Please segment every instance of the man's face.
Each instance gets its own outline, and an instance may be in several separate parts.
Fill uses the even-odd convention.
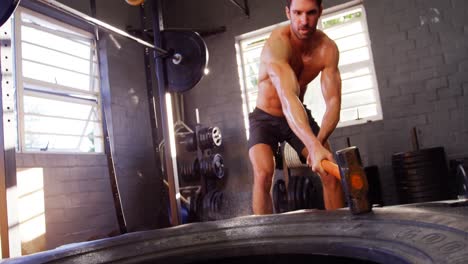
[[[291,27],[294,33],[298,38],[302,40],[310,38],[315,32],[317,27],[318,21],[322,11],[322,7],[318,6],[315,0],[293,0],[291,4],[290,8],[286,7],[286,12],[287,16],[291,23]]]

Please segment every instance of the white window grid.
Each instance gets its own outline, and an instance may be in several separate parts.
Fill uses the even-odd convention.
[[[342,97],[341,116],[338,127],[361,124],[383,119],[379,93],[368,30],[365,10],[363,5],[359,4],[350,7],[340,8],[334,8],[328,12],[324,9],[324,14],[320,19],[318,28],[324,31],[329,37],[335,41],[340,51],[340,59],[339,66],[342,82]],[[239,76],[244,109],[245,123],[248,137],[248,115],[255,107],[258,92],[257,81],[258,77],[259,59],[264,43],[274,29],[281,26],[289,25],[289,20],[275,25],[236,37],[236,45]],[[325,105],[320,87],[320,75],[309,84],[304,98],[304,102],[312,112],[315,119],[320,125],[325,111]],[[336,21],[344,16],[358,14],[348,21],[341,20],[341,23],[324,28],[325,23]]]
[[[95,35],[25,8],[19,7],[15,13],[14,22],[14,31],[16,62],[17,108],[18,118],[17,122],[18,132],[18,150],[22,152],[74,153],[103,153],[103,145],[102,122],[101,115],[100,80]]]

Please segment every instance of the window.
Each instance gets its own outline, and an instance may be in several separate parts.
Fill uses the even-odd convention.
[[[15,14],[15,42],[18,122],[18,142],[20,151],[75,152],[103,152],[103,140],[100,105],[99,82],[100,84],[95,37],[89,33],[23,8],[19,8]]]
[[[328,36],[336,42],[340,52],[339,68],[342,80],[342,97],[341,116],[338,127],[353,125],[382,119],[382,112],[368,33],[365,11],[361,4],[353,7],[331,12],[324,11],[319,23],[318,28],[325,32]],[[282,23],[237,37],[236,43],[239,77],[243,96],[245,116],[254,109],[258,91],[257,90],[259,59],[261,51],[266,40],[274,29],[280,26],[289,25],[289,20]],[[320,74],[314,81],[310,83],[304,101],[317,121],[320,125],[325,111],[325,105],[320,88]],[[246,128],[248,128],[248,120],[246,120]]]

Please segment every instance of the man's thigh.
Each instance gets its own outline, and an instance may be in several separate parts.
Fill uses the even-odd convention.
[[[276,153],[280,139],[281,135],[277,126],[277,121],[274,117],[270,117],[263,112],[259,111],[253,111],[249,116],[249,136],[248,145],[249,149],[258,144],[265,144],[271,147],[272,152]]]
[[[286,137],[286,142],[288,142],[295,150],[298,154],[301,160],[301,162],[306,163],[307,153],[307,151],[303,142],[296,136],[292,130],[288,127],[289,129],[288,134],[284,137]],[[306,109],[307,114],[308,118],[309,124],[315,136],[317,136],[320,130],[320,128],[315,120],[312,116],[310,110]],[[304,150],[306,151],[304,154]]]

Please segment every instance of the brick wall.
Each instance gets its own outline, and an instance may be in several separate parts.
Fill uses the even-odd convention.
[[[106,156],[98,154],[80,155],[46,154],[20,154],[16,155],[17,170],[20,193],[21,199],[28,199],[27,196],[39,191],[44,194],[42,198],[32,201],[41,203],[34,207],[43,207],[42,215],[45,219],[44,226],[35,226],[35,228],[44,228],[45,232],[44,237],[45,242],[43,246],[31,245],[26,252],[23,245],[23,253],[32,253],[38,250],[50,249],[68,243],[79,241],[85,241],[96,236],[104,236],[118,229],[117,221],[109,181]],[[27,217],[24,222],[20,222],[20,227],[29,225],[30,217]],[[36,181],[39,178],[43,178],[34,186],[28,187],[26,183]],[[22,214],[27,214],[26,209],[19,206],[18,211]],[[22,191],[30,188],[35,192]]]

